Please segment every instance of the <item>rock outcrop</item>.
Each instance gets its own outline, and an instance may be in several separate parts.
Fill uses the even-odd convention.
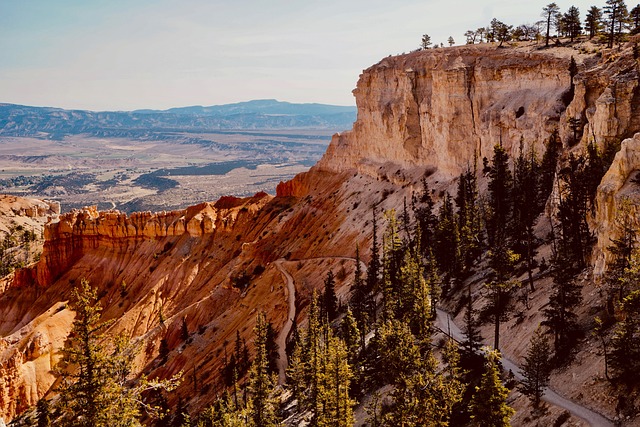
[[[457,175],[477,158],[491,157],[493,146],[501,142],[512,155],[517,155],[521,138],[527,146],[532,144],[541,152],[545,140],[553,129],[559,126],[560,116],[564,109],[563,95],[570,90],[569,60],[546,54],[497,49],[489,45],[419,52],[387,58],[362,73],[354,93],[358,107],[358,117],[352,131],[335,135],[325,155],[316,167],[337,172],[356,167],[361,173],[390,161],[404,168],[420,165],[436,168],[449,178]]]
[[[490,158],[494,144],[501,143],[513,158],[519,153],[521,138],[525,148],[533,146],[540,155],[544,149],[544,144],[553,130],[557,129],[565,142],[569,144],[574,135],[568,119],[580,119],[576,136],[585,144],[592,140],[601,147],[629,136],[640,129],[639,107],[638,66],[628,47],[622,52],[611,52],[600,58],[569,50],[551,53],[522,50],[503,50],[487,45],[417,52],[385,59],[362,73],[354,93],[358,107],[358,117],[352,130],[334,136],[327,152],[316,167],[324,170],[343,171],[354,168],[363,173],[375,174],[380,165],[392,163],[404,168],[419,166],[437,169],[444,176],[455,177],[477,159]],[[570,58],[574,53],[579,62],[577,74],[571,85]]]
[[[636,230],[640,230],[640,133],[636,133],[634,137],[623,141],[620,150],[616,155],[611,166],[599,185],[597,192],[595,216],[592,221],[591,226],[596,234],[597,242],[594,252],[594,275],[599,276],[604,272],[607,262],[611,260],[611,254],[608,249],[613,243],[613,239],[619,238],[623,223]]]
[[[52,283],[65,271],[88,251],[99,247],[130,246],[135,247],[136,243],[145,240],[150,240],[187,235],[193,238],[201,237],[219,231],[230,231],[237,222],[240,216],[252,216],[271,200],[272,196],[262,192],[249,199],[239,199],[231,206],[224,198],[216,204],[204,203],[182,210],[156,213],[142,212],[127,215],[117,211],[99,212],[95,206],[73,211],[61,216],[59,220],[48,225],[45,230],[45,244],[40,263],[33,270],[26,270],[16,275],[15,286],[35,285],[45,287]]]

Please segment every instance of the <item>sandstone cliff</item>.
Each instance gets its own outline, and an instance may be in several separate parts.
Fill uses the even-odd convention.
[[[640,132],[632,138],[626,139],[622,142],[620,151],[616,155],[614,161],[598,187],[596,202],[596,211],[591,225],[596,235],[597,243],[594,253],[594,275],[599,276],[603,273],[607,263],[611,258],[611,254],[607,248],[613,244],[612,240],[620,237],[621,229],[624,223],[636,230],[640,230],[640,167]]]
[[[317,167],[328,170],[339,171],[356,167],[361,171],[389,162],[395,163],[402,167],[429,166],[450,177],[457,175],[474,160],[474,156],[490,158],[494,144],[501,142],[512,155],[517,154],[520,139],[524,137],[525,145],[534,144],[539,151],[551,131],[559,125],[560,116],[565,107],[562,102],[562,95],[570,88],[569,59],[540,53],[500,50],[492,46],[481,47],[475,46],[413,53],[396,57],[389,57],[363,72],[354,93],[358,107],[358,118],[352,131],[334,136],[328,151]]]
[[[591,140],[602,146],[629,136],[640,129],[640,120],[637,113],[640,102],[637,64],[628,47],[622,52],[605,53],[603,58],[587,55],[576,49],[560,49],[539,52],[528,48],[501,50],[489,45],[418,52],[384,59],[362,73],[354,93],[358,107],[358,118],[352,130],[334,136],[326,154],[316,167],[323,170],[342,171],[355,168],[362,173],[374,174],[381,165],[392,163],[404,168],[420,166],[440,171],[444,177],[454,177],[474,162],[474,156],[491,158],[494,144],[502,143],[512,157],[518,155],[521,138],[526,148],[532,146],[541,154],[546,140],[554,129],[558,129],[564,141],[568,143],[573,135],[568,122],[569,118],[580,119],[578,134],[584,145]],[[571,94],[570,59],[576,57],[579,73],[573,78],[574,88]]]

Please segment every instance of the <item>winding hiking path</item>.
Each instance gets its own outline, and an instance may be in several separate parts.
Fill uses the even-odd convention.
[[[286,261],[293,262],[324,259],[331,259],[348,260],[357,261],[353,258],[344,256],[326,256],[322,257],[313,257],[301,259],[296,259],[286,260],[282,258],[272,262],[281,274],[286,284],[287,288],[288,306],[288,316],[282,329],[276,338],[276,342],[278,346],[278,381],[281,386],[286,382],[286,369],[288,365],[288,360],[286,352],[286,348],[287,338],[291,330],[296,314],[296,307],[295,284],[293,277],[282,264]],[[363,271],[366,271],[366,264],[360,260]]]
[[[286,351],[286,340],[291,330],[296,313],[296,309],[295,286],[293,278],[289,272],[282,265],[285,260],[282,258],[274,262],[275,266],[281,274],[287,286],[288,300],[289,307],[288,312],[287,319],[282,329],[277,337],[276,342],[278,346],[278,351],[279,357],[277,362],[278,368],[278,381],[281,386],[286,382],[286,370],[288,362]]]
[[[614,423],[600,414],[563,397],[548,387],[544,391],[543,399],[549,403],[567,410],[572,414],[582,419],[594,427],[615,427]],[[465,339],[464,335],[460,329],[454,322],[449,314],[443,310],[437,308],[436,326],[457,341],[461,342]],[[512,361],[502,356],[501,363],[505,369],[512,371],[515,377],[518,381],[522,381],[523,377],[519,367]]]

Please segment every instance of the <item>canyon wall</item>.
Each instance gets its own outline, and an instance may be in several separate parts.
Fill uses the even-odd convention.
[[[392,163],[407,169],[418,166],[440,171],[443,176],[454,177],[473,164],[474,159],[491,158],[494,144],[502,143],[512,158],[519,154],[521,138],[526,149],[532,145],[540,156],[551,132],[557,128],[566,145],[573,145],[573,132],[568,122],[569,118],[580,119],[577,136],[584,144],[593,141],[600,146],[631,136],[640,129],[640,116],[636,113],[640,107],[640,92],[638,88],[638,68],[628,46],[621,52],[606,53],[601,57],[570,48],[539,51],[528,49],[498,49],[490,45],[422,51],[384,59],[361,74],[354,93],[358,107],[358,116],[352,130],[334,136],[326,153],[316,167],[324,170],[343,171],[354,168],[363,173],[374,173],[381,165]],[[578,63],[572,94],[570,60],[573,55]]]
[[[598,277],[603,274],[607,264],[612,259],[612,255],[608,248],[613,245],[613,240],[621,237],[623,228],[629,227],[640,232],[640,133],[636,133],[634,137],[626,139],[622,142],[620,151],[616,155],[611,166],[599,185],[596,197],[596,210],[590,225],[594,231],[597,239],[597,243],[594,252],[594,274]]]
[[[570,89],[569,60],[546,54],[474,46],[451,49],[439,49],[386,58],[362,73],[354,93],[358,107],[358,118],[351,131],[334,136],[329,148],[317,167],[335,172],[357,167],[361,172],[389,161],[404,167],[429,166],[452,178],[474,162],[474,156],[491,158],[494,145],[501,142],[512,156],[517,155],[521,138],[526,146],[533,144],[540,153],[550,132],[557,127],[564,107],[561,96]]]

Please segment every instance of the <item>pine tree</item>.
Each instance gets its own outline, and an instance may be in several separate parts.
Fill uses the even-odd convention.
[[[501,383],[498,362],[500,358],[499,352],[495,350],[493,351],[487,351],[486,356],[485,372],[482,376],[479,386],[476,387],[476,391],[471,401],[470,408],[472,421],[474,425],[485,427],[510,427],[510,417],[516,412],[507,404],[508,389]]]
[[[581,288],[576,281],[576,275],[578,270],[573,262],[567,258],[566,252],[561,249],[554,255],[553,283],[552,292],[549,298],[549,304],[544,310],[545,320],[541,323],[550,329],[554,337],[554,347],[556,358],[560,359],[568,355],[577,338],[579,330],[576,320],[575,310],[579,305],[582,299],[581,294]]]
[[[529,346],[522,369],[522,373],[524,378],[519,389],[524,395],[528,396],[536,409],[539,405],[542,397],[549,382],[551,369],[550,350],[549,343],[540,326],[539,326],[534,333],[530,341]]]
[[[631,34],[638,34],[640,31],[640,4],[632,8],[629,15],[630,19],[631,27]]]
[[[379,246],[377,234],[377,215],[375,207],[373,208],[372,223],[372,235],[371,258],[367,269],[366,290],[366,295],[370,296],[378,290],[380,270]],[[369,320],[375,322],[376,318],[376,309],[375,304],[372,298],[367,298],[366,303],[368,307]]]
[[[420,47],[423,50],[425,50],[430,48],[432,44],[431,38],[428,34],[424,34],[422,37]]]
[[[439,211],[437,224],[434,235],[434,253],[439,269],[442,273],[444,283],[447,287],[458,281],[461,271],[461,258],[459,253],[460,243],[456,218],[454,213],[452,200],[448,193],[445,193],[444,199]]]
[[[513,214],[511,227],[514,241],[513,245],[514,251],[520,255],[526,262],[530,290],[535,291],[532,274],[536,240],[534,232],[534,228],[538,214],[538,210],[531,207],[537,205],[539,164],[532,148],[526,155],[523,147],[523,143],[521,139],[520,153],[515,162],[515,166],[513,190]]]
[[[398,230],[398,225],[396,217],[395,210],[391,210],[384,213],[387,221],[387,227],[383,239],[383,279],[382,283],[383,305],[383,316],[385,320],[390,319],[395,317],[399,302],[399,296],[402,287],[401,278],[401,269],[404,253]]]
[[[585,23],[585,28],[589,34],[589,39],[591,39],[595,36],[599,34],[601,28],[602,14],[601,9],[596,6],[591,6],[586,16]]]
[[[540,171],[538,201],[534,206],[538,214],[543,211],[546,202],[553,189],[557,164],[562,145],[557,128],[551,134],[546,144],[545,149],[540,166]]]
[[[275,375],[269,373],[269,361],[267,347],[267,323],[265,314],[262,312],[257,315],[256,325],[254,329],[255,339],[255,350],[256,354],[250,372],[248,389],[250,393],[250,416],[255,426],[267,427],[280,425],[277,413],[278,399],[274,397],[274,392],[277,381]]]
[[[579,9],[572,5],[564,15],[562,19],[563,23],[563,27],[566,33],[570,38],[571,42],[582,33],[582,27],[580,17]]]
[[[560,234],[558,242],[558,252],[561,252],[557,260],[565,259],[572,265],[567,267],[579,270],[586,266],[586,258],[589,246],[592,242],[592,238],[587,221],[587,216],[590,206],[590,201],[595,193],[595,189],[601,178],[600,172],[602,168],[595,164],[599,162],[595,158],[589,162],[585,157],[570,154],[567,166],[559,172],[558,187],[559,202],[557,215],[560,223]]]
[[[459,177],[458,186],[455,201],[458,211],[457,215],[459,238],[459,251],[463,270],[466,275],[473,267],[477,258],[480,256],[482,248],[482,226],[478,194],[475,166],[473,171],[469,169]]]
[[[430,285],[435,285],[437,278],[434,267],[430,273],[428,282],[423,271],[422,267],[417,255],[410,251],[406,251],[401,270],[401,280],[402,286],[397,295],[398,301],[397,305],[398,309],[397,317],[407,323],[411,328],[414,334],[421,337],[428,335],[430,330],[430,321],[432,316],[430,292]]]
[[[327,274],[326,278],[324,282],[323,302],[322,306],[324,315],[329,322],[333,321],[337,317],[338,305],[337,297],[335,291],[335,280],[333,272],[330,270]]]
[[[341,325],[341,329],[342,337],[347,349],[349,362],[353,366],[358,357],[362,334],[360,332],[355,318],[351,310],[348,308],[346,315],[343,319]]]
[[[489,181],[488,185],[489,195],[489,216],[487,220],[487,229],[489,245],[491,247],[507,244],[507,227],[512,211],[512,200],[513,178],[508,166],[509,157],[502,145],[494,145],[494,154],[491,168],[489,172]]]
[[[422,190],[418,193],[413,195],[412,200],[412,208],[416,222],[416,229],[413,233],[418,236],[419,245],[422,255],[425,259],[433,249],[435,230],[438,220],[434,212],[435,205],[429,188],[426,179],[422,178]]]
[[[558,16],[560,9],[556,3],[550,3],[544,7],[541,16],[545,17],[546,23],[546,29],[545,46],[548,47],[549,43],[551,27],[557,25]]]
[[[104,409],[109,405],[105,402],[107,385],[109,378],[109,365],[106,355],[106,349],[102,342],[104,330],[113,322],[100,322],[100,313],[102,309],[98,301],[97,292],[86,279],[82,279],[80,285],[74,288],[72,292],[72,307],[76,313],[68,343],[63,349],[62,368],[57,372],[62,379],[59,388],[60,397],[59,408],[63,415],[61,421],[62,425],[91,427],[105,425],[108,419]]]
[[[608,47],[612,48],[615,42],[620,37],[616,37],[619,26],[624,18],[624,13],[626,10],[626,6],[623,0],[606,0],[606,5],[603,10],[606,17],[606,24],[608,36]]]
[[[620,205],[614,223],[620,234],[617,239],[612,239],[612,245],[607,248],[611,256],[611,260],[608,264],[607,270],[605,274],[605,282],[607,290],[607,308],[610,315],[614,315],[614,308],[615,302],[621,302],[623,298],[627,295],[628,290],[625,285],[624,276],[626,271],[631,265],[632,256],[637,243],[637,231],[633,224],[633,215],[630,200],[625,198]]]
[[[350,302],[355,320],[360,334],[360,345],[364,348],[365,337],[368,329],[370,298],[369,294],[366,288],[366,284],[362,278],[361,261],[360,262],[359,248],[356,246],[356,262],[354,274],[354,279],[351,288],[351,298]]]
[[[508,314],[511,295],[518,283],[508,279],[512,273],[518,258],[517,254],[507,248],[505,243],[491,247],[489,255],[489,264],[495,276],[494,280],[485,284],[485,286],[490,292],[490,304],[489,308],[494,320],[494,349],[499,350],[500,327],[501,323],[506,319]]]
[[[162,416],[159,407],[146,403],[142,393],[162,390],[171,391],[179,385],[182,372],[167,380],[150,380],[143,374],[135,383],[131,383],[131,366],[137,350],[119,336],[111,345],[112,353],[108,351],[109,343],[104,341],[104,331],[112,322],[100,322],[100,313],[102,309],[98,301],[96,289],[92,288],[87,280],[82,279],[80,284],[72,292],[72,306],[76,313],[70,336],[63,350],[63,357],[56,372],[62,378],[58,389],[60,396],[56,406],[61,415],[57,423],[64,426],[83,426],[100,427],[104,426],[127,427],[139,425],[138,419],[142,408],[151,416]]]
[[[318,426],[324,426],[349,427],[354,424],[353,409],[355,402],[349,395],[350,382],[352,377],[352,372],[348,360],[349,356],[347,348],[344,342],[329,332],[327,340],[325,344],[326,369],[324,379],[326,383],[323,388],[326,392],[327,399],[322,412],[323,416],[319,417],[318,422]]]
[[[473,301],[470,287],[468,288],[467,306],[464,317],[464,321],[463,332],[466,340],[462,344],[466,357],[470,358],[480,350],[482,338],[479,328],[479,323],[476,318],[475,311],[473,308]]]
[[[36,409],[37,423],[37,427],[49,427],[51,424],[51,410],[49,401],[43,397],[37,402]]]
[[[637,384],[640,378],[640,290],[635,290],[624,298],[621,305],[621,310],[625,317],[617,326],[611,344],[610,366],[615,378],[622,383],[628,385],[632,385]]]

